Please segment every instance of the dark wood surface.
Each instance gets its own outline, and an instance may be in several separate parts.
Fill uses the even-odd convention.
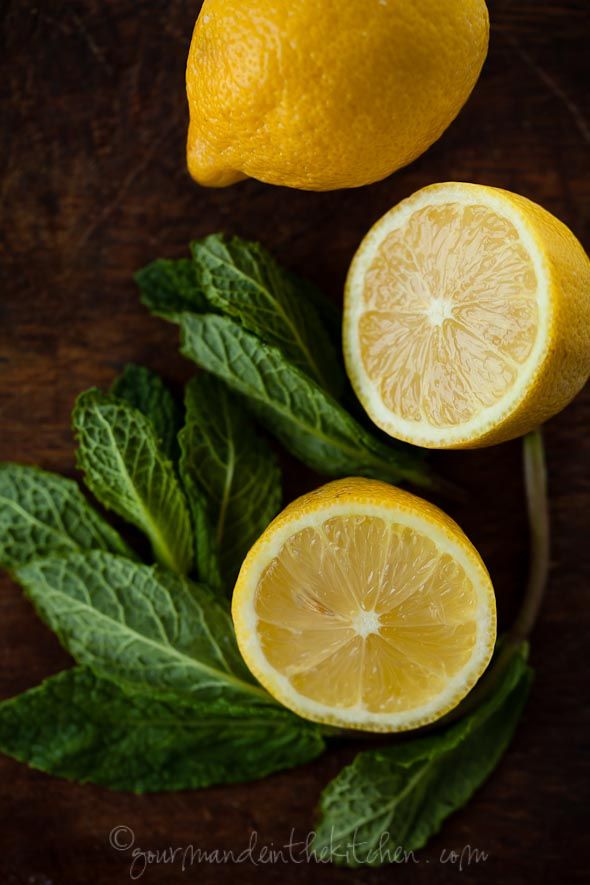
[[[76,393],[91,385],[107,385],[125,360],[144,361],[178,387],[193,371],[178,355],[175,329],[148,316],[138,303],[132,272],[154,257],[182,255],[189,239],[220,229],[262,240],[290,267],[318,282],[338,302],[348,264],[363,233],[387,208],[427,183],[456,179],[502,186],[532,197],[564,220],[588,246],[590,219],[588,47],[590,19],[588,0],[493,0],[490,54],[478,86],[460,117],[424,157],[388,180],[361,190],[311,194],[246,182],[227,190],[204,190],[191,183],[183,163],[185,127],[184,63],[198,3],[172,0],[2,0],[1,94],[2,236],[0,324],[0,456],[74,475],[69,413]],[[466,808],[449,820],[416,865],[362,872],[301,865],[201,864],[183,873],[179,865],[149,867],[142,879],[157,883],[210,882],[442,883],[451,882],[517,883],[581,881],[588,868],[588,644],[590,576],[589,512],[590,508],[590,389],[546,427],[554,540],[550,589],[531,647],[536,679],[524,720],[500,768]],[[109,831],[120,824],[134,829],[137,846],[152,849],[191,844],[205,849],[244,849],[254,830],[260,843],[282,845],[293,828],[298,839],[309,831],[320,789],[355,752],[352,744],[335,749],[311,765],[252,784],[167,795],[137,797],[69,783],[30,770],[7,758],[0,759],[0,882],[12,885],[69,885],[128,882],[130,855],[109,846]],[[481,550],[495,581],[501,622],[508,622],[516,609],[526,573],[527,543],[518,442],[487,450],[436,455],[437,470],[467,486],[472,494],[465,504],[442,502]],[[0,601],[0,697],[9,697],[68,665],[68,657],[9,580],[2,578]],[[487,852],[488,860],[463,868],[440,862],[441,850],[468,846]],[[318,485],[320,479],[285,457],[287,495]]]

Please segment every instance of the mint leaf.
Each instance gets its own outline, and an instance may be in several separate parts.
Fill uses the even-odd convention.
[[[192,539],[189,514],[185,500],[171,463],[166,457],[159,446],[152,422],[125,401],[91,388],[78,397],[72,418],[78,444],[78,466],[84,471],[86,483],[97,499],[106,507],[113,510],[145,532],[150,540],[156,560],[179,573],[189,572],[192,562]]]
[[[74,668],[47,679],[39,686],[0,704],[0,751],[45,772],[84,783],[90,782],[116,789],[137,792],[192,789],[265,777],[275,771],[307,762],[323,752],[324,744],[318,728],[277,707],[234,706],[221,702],[193,707],[178,703],[173,704],[136,693],[131,694],[81,668]]]
[[[324,327],[314,301],[322,296],[309,297],[310,285],[282,268],[261,245],[235,237],[227,238],[219,233],[190,244],[200,287],[213,308],[235,319],[246,329],[252,332],[267,343],[280,347],[287,359],[332,393],[339,394],[344,386],[344,375],[331,340]]]
[[[154,427],[157,439],[164,453],[173,461],[178,457],[177,435],[182,423],[181,410],[159,375],[143,366],[128,363],[111,387],[111,393],[118,398],[123,399],[150,419]]]
[[[110,527],[89,504],[74,481],[42,470],[36,467],[2,462],[0,466],[0,567],[13,568],[34,559],[56,553],[65,553],[89,549],[105,550],[135,558],[135,554],[130,550],[115,530]]]
[[[333,780],[323,792],[320,804],[320,817],[313,848],[322,857],[330,856],[334,862],[353,867],[365,864],[377,866],[395,859],[396,847],[407,851],[422,848],[451,813],[465,804],[498,764],[512,737],[528,695],[532,674],[525,661],[526,648],[524,644],[513,657],[492,697],[473,712],[444,731],[378,750],[363,752]]]
[[[136,272],[134,278],[140,290],[140,300],[155,315],[172,320],[174,315],[186,311],[202,312],[208,309],[207,301],[200,290],[194,265],[190,259],[180,259],[174,260],[158,259]]]
[[[184,314],[178,318],[181,329],[181,352],[247,398],[249,406],[262,423],[297,457],[313,469],[331,476],[358,475],[377,478],[392,482],[409,479],[422,484],[429,484],[420,452],[409,447],[383,444],[368,432],[326,392],[302,371],[288,361],[280,350],[262,342],[230,319],[212,314],[201,315]]]
[[[197,566],[200,579],[211,585],[218,583],[218,561],[225,586],[231,591],[243,559],[251,546],[279,510],[281,501],[280,472],[274,455],[266,442],[255,433],[251,418],[239,402],[220,381],[210,375],[202,374],[190,380],[185,392],[186,424],[180,435],[181,457],[179,469],[197,530]]]
[[[210,591],[157,566],[139,565],[121,557],[100,551],[39,560],[16,569],[15,574],[43,620],[55,631],[64,646],[78,662],[102,676],[134,689],[165,697],[176,696],[191,702],[224,699],[234,702],[272,702],[270,696],[255,684],[238,651],[229,614],[213,597]]]

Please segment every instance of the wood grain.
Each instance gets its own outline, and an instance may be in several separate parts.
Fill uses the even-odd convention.
[[[1,143],[0,458],[33,463],[74,475],[69,415],[75,395],[89,385],[106,385],[127,359],[147,363],[178,387],[193,371],[177,354],[176,331],[140,309],[132,271],[154,257],[183,255],[189,239],[221,229],[261,240],[288,265],[319,283],[337,302],[351,255],[369,225],[394,203],[429,182],[457,179],[503,186],[525,194],[560,216],[587,245],[590,223],[588,46],[590,23],[588,1],[495,0],[489,4],[492,22],[491,52],[478,87],[457,121],[425,156],[387,181],[358,190],[313,195],[246,182],[222,191],[200,189],[190,181],[184,166],[184,63],[198,3],[179,0],[3,0],[2,9]],[[532,659],[537,675],[526,716],[500,768],[468,807],[450,819],[415,865],[361,872],[287,864],[200,864],[182,872],[180,864],[151,866],[142,879],[169,885],[186,881],[290,883],[302,878],[323,883],[452,882],[512,883],[582,881],[587,871],[586,818],[589,782],[587,676],[587,633],[589,625],[590,394],[588,390],[546,428],[554,541],[550,592],[534,637]],[[109,831],[119,824],[133,828],[137,845],[154,850],[170,845],[243,850],[255,829],[260,843],[281,845],[293,830],[300,840],[309,831],[320,789],[356,749],[354,744],[339,747],[312,765],[254,784],[169,795],[137,797],[67,783],[29,770],[7,758],[0,759],[0,880],[11,885],[71,885],[128,882],[130,854],[109,847]],[[518,442],[485,451],[437,455],[437,469],[467,486],[472,494],[465,504],[441,502],[459,520],[488,562],[497,590],[501,621],[509,621],[521,595],[526,568],[527,545]],[[0,697],[13,695],[68,664],[68,658],[9,579],[2,578],[0,601]],[[486,851],[489,859],[462,869],[440,862],[440,851],[467,845]],[[320,479],[285,457],[289,496],[316,485]]]

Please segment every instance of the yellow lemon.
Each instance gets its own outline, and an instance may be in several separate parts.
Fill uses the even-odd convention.
[[[248,176],[274,184],[313,190],[354,187],[380,180],[420,155],[439,137],[461,109],[476,82],[487,52],[489,24],[484,0],[287,0],[205,0],[195,26],[187,64],[186,79],[190,118],[187,151],[189,172],[201,185],[226,186]]]
[[[495,188],[465,183],[441,183],[422,189],[384,215],[366,235],[352,262],[346,282],[343,337],[347,370],[355,391],[372,420],[390,435],[423,447],[464,448],[498,443],[526,433],[562,409],[584,385],[590,372],[590,260],[571,231],[550,213],[522,196]]]
[[[411,494],[375,480],[352,478],[332,482],[292,502],[268,527],[244,560],[233,595],[232,612],[239,648],[252,673],[275,698],[304,718],[349,728],[388,732],[411,729],[439,718],[463,698],[487,666],[494,646],[496,628],[495,599],[490,577],[478,553],[455,522],[436,507]]]

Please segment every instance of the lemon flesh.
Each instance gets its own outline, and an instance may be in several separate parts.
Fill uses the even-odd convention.
[[[489,661],[495,634],[495,607],[491,583],[483,564],[459,528],[440,511],[415,497],[375,481],[358,479],[335,482],[324,487],[320,507],[307,512],[306,497],[294,503],[303,511],[287,507],[287,519],[271,525],[245,561],[234,596],[233,611],[241,651],[255,675],[275,697],[301,715],[324,722],[377,731],[399,731],[436,718],[460,701]]]
[[[450,183],[427,187],[399,205],[378,222],[361,245],[350,268],[346,289],[344,340],[347,368],[356,392],[372,419],[391,435],[426,447],[457,447],[498,442],[529,430],[564,406],[583,385],[590,370],[590,262],[572,233],[541,207],[507,192],[476,185]]]

